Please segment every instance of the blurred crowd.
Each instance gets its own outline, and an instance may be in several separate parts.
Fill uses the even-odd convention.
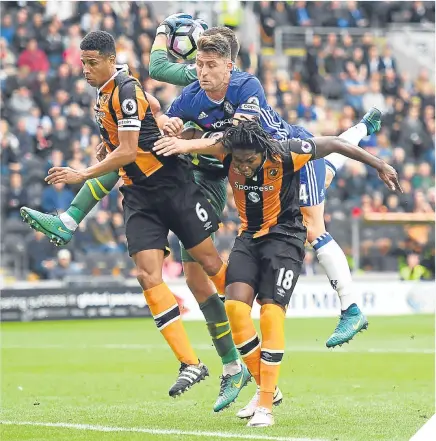
[[[44,2],[2,3],[0,50],[2,65],[0,78],[1,96],[0,142],[1,146],[2,246],[4,265],[14,267],[19,262],[36,277],[57,279],[74,274],[114,274],[135,275],[126,252],[120,193],[115,189],[104,199],[81,225],[71,243],[61,253],[40,234],[31,232],[19,223],[19,209],[23,204],[49,213],[65,211],[79,188],[60,185],[46,186],[43,179],[52,165],[68,165],[74,168],[83,168],[95,162],[95,148],[100,141],[93,114],[94,92],[82,78],[79,43],[88,31],[100,29],[110,32],[116,38],[117,62],[128,64],[132,73],[139,78],[147,91],[157,97],[165,110],[179,92],[179,88],[150,79],[148,72],[150,52],[157,25],[165,17],[156,15],[150,2],[78,2],[72,5],[70,14],[62,19]],[[434,79],[424,67],[413,81],[406,72],[400,70],[390,47],[375,41],[369,29],[358,38],[343,31],[347,27],[383,26],[393,21],[434,23],[434,2],[266,2],[255,3],[254,10],[263,47],[273,44],[273,29],[279,26],[325,26],[341,28],[341,32],[313,36],[306,48],[301,71],[277,69],[273,59],[254,54],[251,47],[242,46],[238,64],[242,68],[260,76],[269,102],[288,122],[303,125],[316,135],[337,135],[358,122],[368,108],[375,105],[385,113],[381,133],[363,139],[361,146],[392,164],[399,173],[404,194],[394,194],[387,191],[373,170],[353,161],[347,162],[329,189],[326,207],[326,222],[330,231],[351,257],[351,212],[358,207],[359,214],[391,212],[433,213],[435,209],[435,112]],[[417,277],[405,271],[411,264],[425,268],[424,279],[434,270],[434,228],[420,227],[420,232],[399,226],[365,227],[362,232],[360,269],[376,271],[403,271],[402,277]],[[238,226],[237,214],[230,191],[223,219],[224,225],[217,235],[217,245],[224,258],[228,257]],[[173,253],[166,261],[164,271],[168,278],[182,275],[177,237],[170,236]],[[306,259],[305,272],[311,274],[319,272],[309,251]]]

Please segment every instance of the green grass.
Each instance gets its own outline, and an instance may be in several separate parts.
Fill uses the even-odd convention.
[[[369,331],[361,334],[345,349],[330,351],[324,348],[324,343],[336,324],[334,319],[287,319],[287,348],[281,369],[280,386],[284,394],[284,403],[275,410],[276,425],[268,429],[248,429],[243,422],[235,417],[235,412],[250,399],[254,391],[253,382],[243,391],[237,403],[222,413],[214,414],[211,410],[219,388],[220,362],[209,342],[206,327],[201,323],[186,323],[187,329],[200,357],[210,367],[211,377],[176,400],[168,398],[168,390],[176,377],[178,365],[150,319],[110,320],[2,324],[2,407],[0,419],[4,421],[24,421],[98,425],[114,427],[219,432],[295,438],[315,438],[340,441],[408,440],[428,419],[434,412],[434,316],[408,316],[407,317],[371,318]],[[203,436],[122,432],[105,433],[71,428],[0,425],[0,440],[55,440],[59,441],[132,440],[172,441],[177,440],[220,440],[219,436]]]

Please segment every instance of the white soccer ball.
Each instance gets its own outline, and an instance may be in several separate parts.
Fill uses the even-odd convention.
[[[203,27],[198,23],[193,21],[191,24],[183,24],[177,27],[174,32],[170,33],[167,38],[167,46],[168,50],[174,57],[186,60],[192,60],[196,57],[197,47],[197,41],[204,31]]]

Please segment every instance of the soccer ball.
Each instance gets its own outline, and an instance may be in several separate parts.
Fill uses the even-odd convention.
[[[198,22],[193,21],[189,24],[182,24],[176,28],[174,32],[170,33],[167,38],[167,46],[168,50],[174,57],[186,60],[192,60],[195,58],[197,50],[197,41],[204,31],[204,29]]]

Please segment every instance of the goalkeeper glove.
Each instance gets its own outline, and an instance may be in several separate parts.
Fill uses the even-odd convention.
[[[169,16],[161,23],[157,29],[156,35],[163,34],[167,35],[173,32],[179,26],[185,24],[191,24],[193,19],[191,15],[183,13],[174,14]]]
[[[194,21],[202,26],[204,30],[207,30],[208,29],[208,25],[204,20],[200,18],[201,19],[195,19]]]

